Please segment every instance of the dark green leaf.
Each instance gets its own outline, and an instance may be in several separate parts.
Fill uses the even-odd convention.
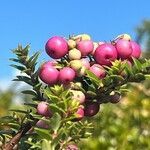
[[[28,94],[33,96],[37,96],[36,93],[32,90],[25,90],[21,92],[24,94]]]
[[[15,68],[21,71],[25,70],[26,68],[23,66],[22,66],[11,64],[10,66]]]

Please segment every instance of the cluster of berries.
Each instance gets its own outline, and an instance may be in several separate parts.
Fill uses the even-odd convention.
[[[128,34],[124,34],[120,35],[111,42],[93,42],[90,36],[86,34],[80,34],[82,35],[73,36],[66,39],[62,37],[56,36],[53,37],[48,40],[45,46],[46,52],[53,60],[48,61],[41,65],[39,69],[39,78],[46,84],[51,86],[57,84],[62,84],[67,87],[69,84],[70,88],[70,92],[72,92],[72,98],[78,101],[80,105],[76,113],[77,120],[81,120],[85,116],[91,117],[98,113],[100,107],[97,102],[92,102],[86,101],[86,95],[81,91],[72,89],[70,84],[73,83],[78,84],[78,86],[83,86],[76,79],[81,77],[86,76],[86,70],[90,70],[93,73],[99,78],[101,79],[106,76],[106,72],[104,66],[111,66],[113,61],[117,59],[124,61],[125,59],[131,66],[133,57],[137,59],[141,56],[141,49],[138,43],[132,40]],[[37,113],[46,117],[52,117],[52,112],[50,111],[46,102],[40,102],[37,107]],[[115,95],[114,99],[115,99],[117,103],[120,97],[119,95]]]

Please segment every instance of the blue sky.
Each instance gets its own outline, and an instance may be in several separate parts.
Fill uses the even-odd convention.
[[[27,0],[23,1],[19,0],[1,0],[0,3],[0,53],[0,81],[4,79],[10,79],[14,70],[9,66],[10,64],[9,58],[13,56],[10,49],[16,48],[19,42],[25,46],[25,45],[30,43],[32,51],[41,50],[41,59],[50,59],[46,55],[44,51],[44,45],[48,38],[55,35],[66,36],[66,37],[70,34],[88,33],[92,36],[93,40],[97,41],[110,40],[120,33],[127,33],[131,34],[134,39],[135,35],[134,29],[139,24],[140,24],[143,19],[150,19],[150,0],[128,0],[124,1],[118,0],[107,0],[103,1],[99,0],[74,0],[76,1],[70,0]]]

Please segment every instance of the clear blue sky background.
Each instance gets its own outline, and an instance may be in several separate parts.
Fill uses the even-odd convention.
[[[150,18],[150,0],[127,0],[123,1],[119,0],[74,0],[26,0],[1,0],[0,3],[0,79],[7,78],[11,76],[13,69],[9,65],[10,63],[9,58],[13,56],[10,50],[17,47],[18,43],[22,43],[24,45],[31,43],[32,52],[38,50],[42,52],[41,58],[46,60],[49,59],[44,52],[44,45],[48,38],[54,35],[68,36],[70,34],[87,33],[91,35],[95,41],[109,40],[113,38],[117,35],[121,33],[128,33],[135,37],[134,28],[144,19]]]

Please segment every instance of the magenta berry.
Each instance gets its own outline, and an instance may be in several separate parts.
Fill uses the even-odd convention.
[[[93,50],[94,49],[94,45],[92,41],[90,40],[84,40],[77,42],[77,48],[81,53],[82,56],[86,56],[90,54]]]
[[[121,39],[117,41],[116,46],[115,44],[118,54],[118,58],[125,59],[129,58],[130,57],[132,53],[132,49],[130,41]]]
[[[117,59],[117,52],[116,48],[111,44],[109,43],[105,43],[101,45],[99,45],[94,54],[94,57],[97,63],[101,65],[111,65],[111,61],[113,61]]]
[[[87,102],[85,105],[84,111],[84,115],[88,117],[91,117],[95,115],[99,112],[100,106],[98,103],[94,102]]]
[[[132,53],[131,56],[138,59],[140,57],[141,53],[141,48],[139,44],[134,41],[130,41],[132,49]]]
[[[48,106],[48,103],[43,101],[39,103],[37,107],[37,113],[43,116],[48,117],[52,117],[52,113]]]
[[[46,65],[46,68],[45,65],[44,65],[42,66],[41,67],[39,71],[39,76],[42,81],[47,84],[52,85],[57,83],[58,81],[59,71],[57,69],[50,65]]]
[[[59,77],[60,84],[61,83],[66,84],[74,80],[75,76],[75,72],[72,68],[68,67],[64,67],[64,68],[60,70]]]
[[[50,38],[47,42],[45,46],[46,51],[49,56],[55,59],[57,59],[61,58],[67,54],[68,50],[68,45],[67,41],[63,38],[58,36],[53,36],[55,37]]]
[[[98,64],[95,64],[91,66],[89,70],[93,73],[98,77],[103,78],[106,76],[106,73],[103,67]]]

